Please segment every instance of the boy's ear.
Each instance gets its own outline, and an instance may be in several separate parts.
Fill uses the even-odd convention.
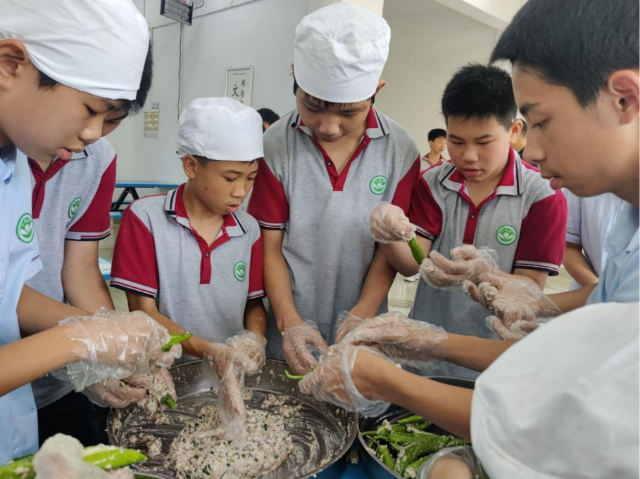
[[[638,71],[630,70],[622,70],[612,73],[608,80],[606,90],[609,95],[614,99],[616,108],[621,124],[627,124],[631,123],[637,119],[640,113],[640,76]]]
[[[23,43],[17,40],[10,39],[0,41],[0,89],[7,88],[17,76],[19,68],[24,67],[31,64],[27,50]]]
[[[521,120],[517,119],[513,120],[513,121],[509,130],[510,136],[510,143],[512,144],[516,142],[523,128],[523,124]]]
[[[194,179],[196,176],[198,167],[200,166],[196,158],[190,154],[186,154],[182,159],[183,166],[183,170],[186,176],[190,179]]]
[[[379,83],[374,94],[375,95],[377,95],[380,91],[386,84],[386,81],[382,79],[379,82]]]

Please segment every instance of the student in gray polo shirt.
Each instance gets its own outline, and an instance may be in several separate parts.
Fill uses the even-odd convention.
[[[362,8],[340,3],[320,9],[305,17],[297,27],[294,45],[294,90],[297,108],[272,126],[264,134],[265,152],[248,211],[259,221],[265,243],[265,283],[270,306],[268,327],[269,357],[285,358],[297,373],[307,373],[316,362],[308,347],[322,351],[333,342],[338,315],[345,310],[364,316],[375,315],[384,300],[395,275],[381,252],[377,251],[366,224],[367,211],[384,200],[408,211],[411,190],[419,171],[419,150],[405,129],[373,107],[375,96],[385,84],[380,78],[388,53],[391,30],[384,19]]]
[[[130,310],[143,310],[173,333],[191,332],[194,336],[181,344],[186,355],[209,359],[222,380],[233,382],[239,369],[248,374],[256,373],[265,361],[265,343],[266,313],[264,307],[262,241],[258,224],[254,218],[238,209],[251,188],[258,169],[258,159],[263,156],[261,117],[255,110],[229,98],[201,98],[193,101],[181,117],[178,135],[178,150],[188,181],[167,194],[142,198],[131,204],[124,213],[114,251],[111,286],[125,290]],[[226,385],[234,395],[233,411],[241,416],[244,410],[240,391],[233,385]]]
[[[523,278],[542,290],[549,274],[557,275],[562,261],[567,217],[566,201],[561,191],[554,191],[536,169],[520,159],[509,143],[518,134],[520,127],[516,120],[516,106],[510,77],[503,69],[471,63],[457,72],[446,87],[442,100],[442,110],[447,123],[448,147],[452,161],[432,168],[423,173],[414,191],[408,220],[401,210],[392,205],[381,204],[373,211],[370,221],[372,234],[380,241],[390,263],[401,273],[407,276],[418,272],[418,266],[407,245],[401,243],[417,233],[418,242],[426,254],[431,253],[419,269],[424,280],[419,285],[412,314],[414,318],[442,326],[447,332],[496,339],[497,334],[485,325],[486,309],[469,299],[461,286],[464,280],[477,280],[484,272]],[[472,262],[474,267],[458,275],[443,274],[439,266],[453,264],[448,258]],[[434,370],[433,374],[475,377],[477,373],[454,365],[444,364]],[[496,251],[496,255],[489,254],[488,249]]]

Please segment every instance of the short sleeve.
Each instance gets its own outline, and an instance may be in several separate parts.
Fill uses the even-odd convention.
[[[582,244],[581,229],[582,199],[576,196],[569,191],[565,191],[565,195],[567,203],[568,216],[567,220],[566,241],[575,244]]]
[[[248,299],[255,299],[265,297],[263,274],[263,244],[261,235],[258,235],[258,237],[252,246],[251,251],[251,257],[249,277],[249,292]]]
[[[258,173],[256,177],[249,205],[247,210],[258,222],[261,227],[268,229],[284,229],[289,217],[289,205],[281,183],[271,170],[264,159],[260,159]]]
[[[406,214],[408,214],[413,191],[420,172],[420,157],[419,154],[412,165],[404,176],[397,185],[393,198],[391,203],[403,209]]]
[[[409,219],[416,227],[416,232],[420,235],[432,241],[441,234],[443,218],[442,211],[436,202],[432,192],[425,179],[426,171],[415,185],[411,199],[409,211]]]
[[[97,190],[88,208],[84,213],[71,227],[65,238],[69,240],[92,241],[102,240],[110,235],[110,211],[116,179],[116,168],[117,156],[115,156],[103,174]]]
[[[514,268],[521,268],[546,270],[553,276],[558,275],[564,254],[566,241],[565,236],[567,221],[567,206],[566,199],[560,190],[534,203],[523,220],[521,228],[521,235],[515,255]]]
[[[148,228],[132,209],[136,205],[135,201],[124,211],[114,250],[111,274],[111,286],[120,289],[133,292],[154,298],[158,295],[159,277],[154,239]]]

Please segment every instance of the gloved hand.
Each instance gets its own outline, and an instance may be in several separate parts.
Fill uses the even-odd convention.
[[[246,435],[246,410],[243,397],[245,370],[256,370],[256,363],[245,354],[224,344],[218,343],[209,343],[203,356],[203,367],[209,366],[214,372],[214,378],[218,391],[218,411],[222,425],[228,430],[226,436],[228,440],[243,439]]]
[[[133,470],[125,468],[110,472],[105,471],[83,460],[84,448],[78,440],[72,437],[61,434],[57,434],[45,441],[40,450],[34,455],[33,462],[35,476],[39,479],[133,479]]]
[[[316,350],[321,354],[326,353],[329,348],[326,342],[320,333],[315,323],[311,322],[303,322],[303,323],[287,328],[283,336],[283,350],[287,363],[296,374],[303,375],[311,371],[318,363],[312,354],[312,349]]]
[[[424,322],[410,319],[398,312],[389,312],[365,321],[348,335],[344,341],[355,345],[362,345],[379,348],[382,353],[393,359],[423,362],[438,359],[443,356],[443,343],[447,338],[447,333],[443,328]]]
[[[161,368],[158,373],[151,375],[135,375],[119,380],[108,378],[92,385],[84,389],[83,392],[92,402],[102,407],[123,408],[134,402],[140,402],[146,400],[159,400],[168,392],[175,399],[177,398],[175,387],[171,374],[165,369]],[[161,390],[163,394],[157,393],[156,390]],[[160,397],[149,397],[155,395]]]
[[[324,355],[314,371],[306,375],[299,383],[299,388],[303,394],[312,394],[317,400],[329,402],[350,411],[357,412],[366,416],[377,416],[383,413],[388,407],[390,403],[380,400],[364,398],[357,389],[351,377],[358,354],[365,355],[357,360],[366,360],[367,354],[373,354],[391,362],[379,352],[363,346],[357,346],[346,343],[340,343],[331,347],[328,352]]]
[[[339,315],[335,337],[335,344],[340,343],[351,331],[359,326],[364,320],[355,315],[349,312],[345,311]]]
[[[472,299],[478,302],[499,318],[508,329],[516,322],[522,320],[533,321],[537,318],[554,318],[562,313],[555,303],[544,294],[542,290],[531,282],[526,280],[506,278],[489,274],[480,276],[480,284],[476,285],[470,282],[463,283],[463,287]]]
[[[376,205],[373,209],[369,217],[369,227],[375,241],[382,243],[388,243],[398,241],[407,242],[414,238],[416,229],[415,225],[411,224],[401,208],[386,202],[383,202]]]
[[[471,447],[465,446],[458,446],[443,449],[432,455],[419,469],[415,477],[422,479],[481,478],[485,477],[485,474],[480,463],[476,457]]]
[[[267,341],[265,337],[246,330],[226,340],[226,344],[233,349],[245,354],[255,365],[245,370],[245,374],[249,376],[257,374],[264,365],[266,361],[266,349],[265,349]]]
[[[123,313],[102,309],[90,317],[71,317],[60,322],[71,342],[76,361],[67,365],[67,377],[78,391],[105,378],[121,379],[136,374],[147,374],[156,372],[157,368],[170,366],[176,357],[180,357],[182,349],[178,344],[167,352],[163,352],[161,347],[169,341],[170,336],[167,330],[152,318],[141,312]]]
[[[481,275],[486,273],[499,274],[499,269],[496,263],[496,252],[487,248],[477,249],[472,245],[465,245],[451,250],[451,261],[436,251],[431,251],[420,267],[420,275],[427,283],[436,288],[458,287],[465,281],[478,282]]]
[[[519,340],[526,336],[540,327],[544,322],[523,320],[519,320],[513,323],[510,327],[506,327],[500,319],[495,316],[490,316],[486,318],[487,327],[492,331],[495,331],[502,340]]]

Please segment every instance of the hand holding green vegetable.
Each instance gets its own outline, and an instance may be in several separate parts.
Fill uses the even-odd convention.
[[[403,210],[399,207],[385,202],[376,205],[373,209],[369,217],[369,227],[374,240],[381,243],[400,242],[408,242],[415,237],[416,227],[410,223]]]

